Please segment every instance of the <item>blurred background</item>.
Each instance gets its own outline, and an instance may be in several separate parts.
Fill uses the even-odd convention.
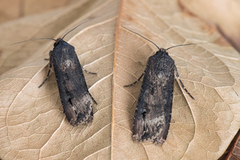
[[[0,23],[2,23],[19,18],[30,15],[37,14],[54,9],[59,8],[75,3],[80,0],[40,0],[42,1],[36,0],[0,0]]]

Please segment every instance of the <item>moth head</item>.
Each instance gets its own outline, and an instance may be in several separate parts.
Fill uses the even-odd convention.
[[[62,38],[59,38],[55,41],[54,46],[55,47],[60,43],[58,42],[62,41],[64,40]]]
[[[165,50],[167,49],[161,48],[156,52],[156,55],[159,55],[161,57],[165,55],[168,55],[168,52]]]

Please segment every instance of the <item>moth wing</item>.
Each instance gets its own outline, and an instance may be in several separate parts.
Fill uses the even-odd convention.
[[[92,103],[92,99],[87,87],[86,83],[82,70],[81,66],[78,60],[74,58],[73,63],[71,67],[75,66],[74,69],[70,68],[66,69],[69,70],[66,72],[68,76],[68,79],[64,80],[66,81],[65,88],[66,86],[66,92],[68,92],[69,96],[69,100],[68,100],[71,106],[71,110],[75,111],[74,112],[72,116],[77,116],[77,123],[88,123],[92,121],[93,117]]]
[[[133,140],[142,141],[152,141],[156,144],[163,144],[167,137],[168,132],[170,124],[172,108],[173,89],[174,75],[174,61],[169,57],[164,57],[159,60],[160,65],[154,61],[154,56],[149,58],[148,64],[146,68],[143,81],[142,86],[138,100],[134,117],[133,132]],[[167,67],[164,63],[168,63]]]
[[[80,63],[76,54],[74,47],[70,45],[63,41],[57,46],[54,49],[51,56],[56,78],[57,79],[58,87],[63,108],[67,118],[71,125],[76,125],[79,123],[88,123],[92,121],[93,117],[92,103],[92,99],[87,87]]]

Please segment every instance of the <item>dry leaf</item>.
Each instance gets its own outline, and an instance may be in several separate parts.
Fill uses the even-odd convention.
[[[57,2],[57,4],[55,0],[40,0],[42,1],[34,0],[0,0],[0,14],[1,12],[0,23],[19,18],[25,16],[33,14],[42,13],[49,10],[54,9],[68,5],[71,3],[78,1],[76,0],[58,0]]]
[[[85,0],[76,5],[51,12],[29,17],[1,25],[0,33],[1,37],[8,37],[1,44],[2,55],[0,61],[1,70],[0,83],[0,158],[6,159],[122,159],[217,159],[222,155],[237,132],[240,124],[240,110],[239,106],[240,82],[238,74],[240,66],[239,60],[240,56],[222,37],[218,32],[199,19],[183,12],[177,1],[151,0],[122,0],[120,5],[118,0]],[[175,61],[180,76],[189,92],[194,96],[195,100],[191,99],[182,89],[177,81],[175,81],[172,117],[169,134],[167,139],[163,146],[156,146],[151,143],[140,143],[132,141],[132,121],[141,85],[141,82],[129,88],[122,87],[135,81],[144,71],[147,59],[151,55],[155,53],[157,49],[151,44],[138,36],[124,29],[120,25],[124,26],[139,33],[153,41],[160,47],[166,48],[173,45],[188,43],[211,42],[214,43],[180,47],[169,50],[169,54]],[[65,40],[75,47],[81,64],[89,71],[97,72],[97,76],[84,74],[91,93],[99,104],[93,106],[94,112],[94,118],[93,123],[86,126],[72,127],[65,118],[59,96],[54,73],[41,89],[37,89],[46,76],[48,68],[47,63],[44,59],[48,57],[48,53],[52,48],[53,42],[29,42],[13,46],[6,47],[6,44],[31,38],[44,37],[59,37],[78,24],[91,17],[98,17],[83,25],[67,36]],[[18,55],[22,60],[13,60]],[[13,32],[7,34],[7,29]]]
[[[187,10],[196,15],[215,25],[219,28],[221,32],[237,50],[240,51],[240,29],[239,31],[240,25],[239,17],[240,15],[240,2],[236,0],[220,0],[216,1],[200,0],[180,0],[181,5],[187,9]]]
[[[194,96],[195,100],[192,100],[180,87],[176,81],[174,88],[174,95],[172,117],[168,138],[162,147],[158,147],[151,143],[134,143],[131,138],[133,132],[131,132],[135,108],[139,93],[141,84],[138,84],[130,88],[123,88],[122,86],[136,81],[144,71],[144,66],[138,64],[146,65],[147,58],[156,52],[156,48],[138,36],[120,27],[118,31],[116,43],[114,77],[113,124],[112,146],[113,150],[112,154],[114,159],[216,159],[222,155],[239,128],[239,118],[240,114],[239,101],[239,96],[238,71],[240,66],[239,59],[239,54],[225,43],[217,44],[221,39],[221,35],[198,19],[182,13],[176,1],[166,1],[142,0],[137,2],[133,0],[123,0],[119,17],[119,24],[137,32],[150,39],[161,47],[166,48],[170,46],[192,42],[215,42],[215,44],[196,45],[176,48],[169,51],[170,56],[174,59],[182,80],[189,92]]]
[[[225,152],[218,160],[239,160],[240,158],[240,129],[237,134],[235,136],[231,143]]]
[[[0,104],[1,108],[0,133],[1,140],[0,157],[4,159],[94,159],[110,159],[111,131],[111,127],[112,79],[113,67],[114,45],[118,9],[119,1],[98,1],[89,6],[89,11],[83,15],[73,24],[59,34],[61,36],[75,26],[88,18],[93,17],[101,16],[80,27],[74,32],[68,35],[65,40],[75,47],[76,52],[78,55],[81,63],[88,71],[97,72],[97,76],[85,74],[87,84],[92,95],[99,104],[94,106],[94,119],[91,125],[84,126],[72,127],[65,118],[59,96],[54,74],[51,75],[49,80],[39,89],[38,87],[46,76],[48,68],[47,63],[44,59],[52,47],[53,42],[39,51],[35,53],[37,55],[28,59],[28,62],[10,71],[6,72],[0,77],[1,91]],[[38,54],[41,50],[42,54]]]

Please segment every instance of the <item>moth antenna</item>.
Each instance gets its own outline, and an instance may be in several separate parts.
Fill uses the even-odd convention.
[[[17,42],[9,45],[13,45],[25,42],[30,41],[40,40],[47,39],[57,41],[56,39],[50,38],[38,38],[34,39],[30,39],[23,41]],[[93,18],[84,22],[83,22],[72,29],[65,34],[62,38],[62,39],[68,34],[72,31],[74,30],[81,25],[92,20],[96,18],[97,17]]]
[[[67,34],[68,34],[77,28],[81,25],[90,21],[98,17],[95,17],[89,20],[87,20],[81,23],[66,33],[61,39],[64,39]]]
[[[138,35],[148,41],[155,45],[158,49],[159,51],[160,49],[155,43],[148,39],[138,33],[131,30],[121,25],[122,27],[129,31]]]
[[[191,43],[178,45],[172,46],[166,49],[166,50],[170,50],[169,49],[181,46],[194,45],[200,44],[213,43],[211,42],[205,42],[203,43]]]
[[[36,38],[34,39],[30,39],[23,41],[18,42],[10,44],[11,45],[13,45],[26,42],[29,41],[33,41],[38,40],[47,39],[57,41],[55,39],[51,38]]]

